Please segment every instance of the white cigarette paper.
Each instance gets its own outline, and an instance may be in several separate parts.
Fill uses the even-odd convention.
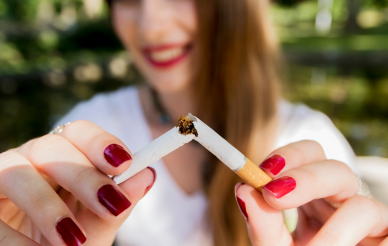
[[[198,137],[194,138],[198,142],[207,149],[232,170],[235,172],[239,171],[244,165],[246,162],[246,157],[239,151],[218,134],[212,129],[196,117],[189,114],[190,119],[192,119],[194,125],[198,133]]]
[[[114,177],[113,179],[118,185],[150,165],[180,147],[194,139],[207,149],[231,169],[236,172],[240,170],[243,167],[247,160],[245,156],[239,151],[203,122],[193,115],[189,114],[189,117],[198,133],[198,138],[191,134],[185,135],[179,133],[179,128],[175,127],[170,130],[141,149],[133,155],[133,161],[130,167],[123,173]]]
[[[147,145],[135,153],[133,155],[133,160],[131,166],[123,173],[114,177],[113,180],[118,184],[122,183],[142,170],[146,168],[163,157],[168,154],[187,143],[191,141],[195,136],[193,135],[183,135],[178,132],[178,128],[176,126],[170,130]]]

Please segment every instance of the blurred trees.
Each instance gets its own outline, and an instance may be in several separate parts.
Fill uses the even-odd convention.
[[[347,138],[358,155],[371,155],[388,156],[388,72],[387,68],[388,64],[388,10],[384,3],[373,0],[344,0],[324,1],[319,0],[315,1],[305,1],[286,7],[274,3],[273,16],[290,67],[287,73],[289,82],[285,87],[285,94],[288,99],[295,102],[301,101],[326,113]],[[323,18],[318,18],[321,10]],[[323,27],[323,31],[317,30]]]
[[[351,34],[353,33],[357,33],[360,29],[360,27],[357,20],[357,15],[358,15],[360,10],[361,4],[360,0],[347,0],[348,18],[346,23],[345,30],[346,32]]]
[[[371,5],[374,5],[381,8],[385,8],[388,7],[388,1],[386,0],[370,0]]]

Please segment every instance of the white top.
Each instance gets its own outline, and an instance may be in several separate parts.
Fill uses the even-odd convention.
[[[178,246],[211,245],[211,236],[204,225],[208,200],[202,191],[189,196],[178,186],[161,160],[154,163],[152,167],[156,170],[158,177],[155,184],[146,197],[141,200],[119,230],[116,239],[118,246]],[[84,119],[93,122],[123,141],[133,153],[152,141],[153,139],[140,103],[137,88],[131,86],[109,93],[98,94],[88,101],[79,103],[76,107],[58,122],[58,124]],[[332,123],[328,117],[303,105],[294,105],[283,101],[279,103],[279,129],[275,149],[293,142],[304,140],[315,140],[321,144],[328,159],[335,159],[347,163],[354,171],[355,156],[351,148],[345,139]]]

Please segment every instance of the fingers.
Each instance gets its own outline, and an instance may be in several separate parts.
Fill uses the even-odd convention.
[[[292,238],[283,222],[282,212],[272,207],[266,202],[261,194],[256,190],[248,185],[244,185],[241,183],[236,185],[235,191],[236,199],[242,213],[246,219],[249,233],[253,245],[258,246],[290,245],[292,241]]]
[[[348,166],[340,162],[331,160],[311,164],[302,166],[285,172],[278,178],[272,181],[263,187],[263,196],[268,203],[275,208],[284,210],[300,206],[315,199],[324,198],[334,202],[341,202],[355,195],[359,187],[357,176],[352,172]]]
[[[39,229],[47,240],[53,245],[63,245],[62,239],[69,245],[73,245],[74,240],[78,240],[79,244],[86,240],[85,235],[81,230],[78,221],[76,221],[68,207],[58,196],[51,187],[42,177],[25,157],[14,151],[10,151],[0,155],[0,191],[18,207],[25,212]],[[106,245],[112,242],[116,231],[117,229],[133,209],[134,205],[146,194],[155,182],[156,174],[152,168],[147,168],[120,185],[120,187],[108,182],[113,182],[105,175],[100,173],[107,182],[103,184],[97,189],[92,192],[95,194],[88,194],[91,201],[102,209],[104,214],[109,214],[110,216],[98,216],[90,210],[86,210],[79,220],[90,235],[94,235],[93,240],[98,238],[102,240],[99,235],[106,235],[103,240],[107,240]],[[82,184],[77,188],[82,192],[72,191],[78,195],[87,189],[83,189]],[[93,171],[84,171],[84,174],[77,175],[88,177]],[[100,242],[96,242],[90,245],[104,245]],[[115,214],[122,213],[116,219]],[[99,171],[93,167],[93,170]]]
[[[87,211],[83,217],[80,221],[84,227],[88,236],[88,241],[89,245],[112,245],[115,236],[118,229],[124,221],[125,221],[126,217],[121,217],[116,220],[106,220],[100,217],[96,216],[91,212]],[[129,179],[119,185],[120,187],[125,193],[132,204],[126,213],[130,213],[136,205],[140,199],[144,197],[151,188],[155,182],[156,177],[156,173],[154,169],[150,167],[148,167],[135,175]]]
[[[53,245],[63,245],[63,241],[68,245],[75,245],[71,243],[78,242],[81,244],[85,242],[86,238],[73,216],[67,207],[50,186],[34,168],[27,159],[15,151],[9,151],[0,155],[0,191],[17,206],[27,214],[49,242]]]
[[[107,174],[112,175],[116,175],[120,174],[129,168],[132,159],[130,150],[125,146],[123,142],[111,134],[108,133],[98,126],[88,121],[80,120],[82,121],[76,121],[65,127],[60,134],[70,142],[86,156],[98,169]]]
[[[271,207],[283,210],[298,207],[316,199],[324,198],[333,202],[345,202],[339,210],[329,209],[325,211],[315,211],[313,216],[304,222],[310,226],[303,233],[307,233],[312,240],[308,245],[355,245],[360,242],[365,243],[367,239],[375,245],[385,245],[386,241],[381,242],[383,237],[388,234],[388,208],[376,201],[365,197],[355,196],[359,187],[357,176],[343,163],[332,160],[327,160],[321,147],[316,143],[309,141],[302,141],[284,147],[275,151],[260,167],[275,179],[263,187],[263,198]],[[327,221],[320,231],[317,225],[315,228],[318,233],[314,236],[312,225],[314,220],[323,222]],[[311,213],[311,208],[306,207],[306,213]],[[256,234],[264,237],[258,229]],[[324,200],[315,200],[322,202]]]
[[[263,162],[259,167],[266,172],[271,178],[273,178],[287,171],[295,168],[301,166],[309,164],[326,160],[325,154],[321,146],[317,142],[308,140],[298,142],[289,144],[276,150],[269,155],[270,157]]]
[[[334,245],[356,245],[363,239],[368,236],[373,237],[380,237],[387,234],[388,220],[388,208],[377,201],[361,196],[354,196],[343,203],[341,207],[335,212],[311,241],[309,245],[319,246]]]
[[[137,175],[133,176],[133,178],[127,180],[119,185],[126,193],[129,197],[135,199],[133,200],[138,200],[148,193],[155,183],[155,182],[157,178],[157,174],[154,168],[150,167],[148,167],[145,169]]]
[[[39,244],[34,241],[21,233],[18,232],[7,225],[2,221],[0,219],[0,245],[15,246],[23,245],[24,246],[39,246]]]
[[[120,187],[115,183],[105,174],[98,170],[89,160],[86,156],[82,153],[71,143],[66,139],[60,136],[54,135],[47,135],[41,138],[31,141],[20,147],[19,151],[24,154],[27,158],[37,169],[57,182],[61,187],[70,192],[88,208],[101,217],[105,219],[111,219],[118,216],[131,206],[131,202]],[[121,215],[125,217],[128,213]]]

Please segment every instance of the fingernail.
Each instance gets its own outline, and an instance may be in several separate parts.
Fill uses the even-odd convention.
[[[119,191],[113,186],[111,185],[105,185],[100,188],[97,193],[99,202],[106,208],[115,216],[117,216],[123,212],[125,210],[131,206],[131,202]]]
[[[247,222],[248,220],[248,215],[246,211],[246,206],[244,201],[237,196],[237,191],[239,187],[245,184],[245,183],[240,182],[242,183],[240,183],[236,184],[235,189],[235,195],[238,206],[241,212],[246,220]]]
[[[286,176],[285,176],[278,179],[274,180],[267,184],[262,188],[264,188],[271,192],[276,198],[280,198],[284,196],[294,190],[296,186],[296,182],[293,178]]]
[[[274,155],[263,162],[260,166],[261,169],[263,169],[267,170],[273,174],[273,175],[277,175],[284,167],[285,165],[285,161],[283,157],[279,155]]]
[[[157,174],[154,168],[150,167],[146,167],[152,171],[154,177],[153,181],[146,189],[144,195],[146,195],[153,186],[156,180],[157,176]]]
[[[105,158],[112,166],[117,167],[123,163],[124,162],[132,159],[132,157],[126,152],[122,146],[115,144],[111,144],[104,150],[104,154]]]
[[[67,246],[81,246],[86,241],[86,237],[80,229],[71,218],[67,217],[62,219],[57,223],[56,228],[57,231]]]

